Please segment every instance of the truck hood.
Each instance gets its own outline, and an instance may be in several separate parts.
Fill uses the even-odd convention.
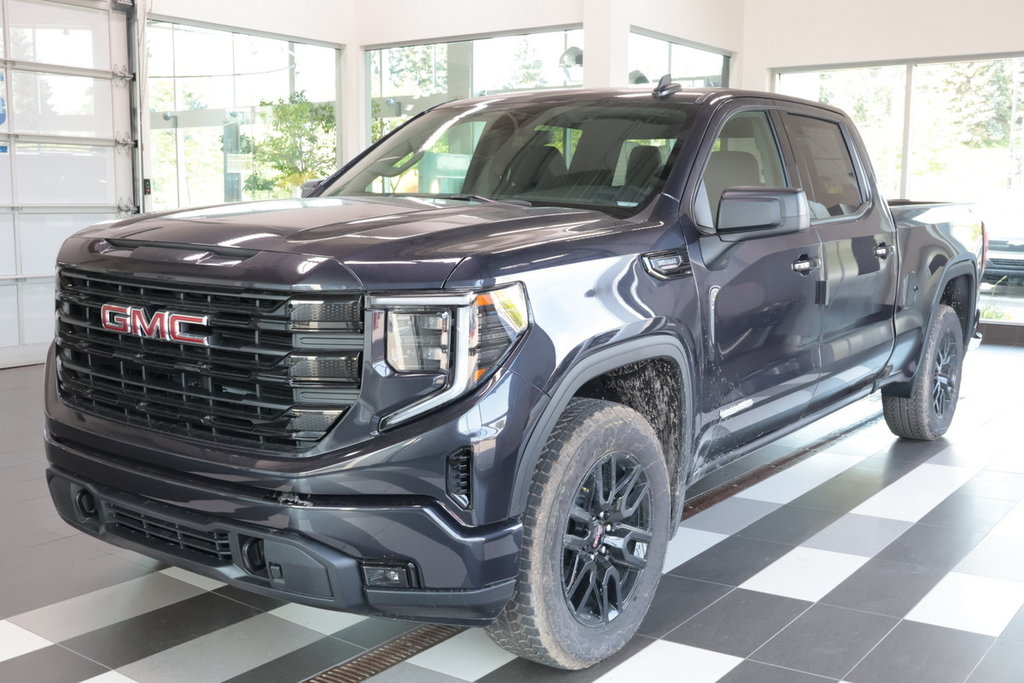
[[[78,236],[165,244],[206,246],[329,257],[345,264],[367,288],[415,283],[420,287],[439,287],[462,259],[478,253],[497,254],[547,243],[580,238],[621,224],[621,220],[596,211],[569,208],[520,206],[515,204],[412,198],[313,198],[259,201],[136,217],[87,229]]]

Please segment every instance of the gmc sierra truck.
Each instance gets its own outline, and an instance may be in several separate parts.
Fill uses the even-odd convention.
[[[956,406],[963,352],[976,330],[984,234],[967,205],[888,203],[879,195],[866,151],[848,116],[831,107],[772,94],[727,90],[683,90],[663,79],[657,88],[520,93],[447,103],[424,112],[356,157],[308,196],[139,216],[93,226],[67,239],[58,256],[55,341],[46,366],[46,439],[51,497],[63,518],[86,534],[251,591],[322,608],[481,627],[510,652],[559,668],[585,668],[622,647],[634,634],[652,599],[689,484],[739,457],[872,392],[881,392],[886,421],[900,438],[936,439],[948,428]]]

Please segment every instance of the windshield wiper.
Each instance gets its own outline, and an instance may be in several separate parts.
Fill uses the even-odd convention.
[[[456,193],[457,194],[441,195],[437,198],[449,200],[466,201],[475,201],[483,203],[498,203],[511,204],[519,206],[533,206],[532,202],[520,199],[500,199],[492,198],[480,195]]]

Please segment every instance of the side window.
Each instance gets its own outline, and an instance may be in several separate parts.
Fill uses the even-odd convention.
[[[804,188],[810,205],[812,218],[821,219],[857,213],[864,200],[850,151],[840,126],[835,122],[804,116],[790,114],[787,118],[787,126],[801,172]]]
[[[698,224],[708,227],[714,227],[717,221],[717,212],[722,193],[729,188],[739,186],[761,186],[780,187],[786,185],[780,153],[766,111],[747,111],[739,113],[727,120],[715,141],[700,184],[694,208],[694,217]]]

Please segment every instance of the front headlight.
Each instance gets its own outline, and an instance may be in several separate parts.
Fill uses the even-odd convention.
[[[439,390],[385,417],[381,427],[390,427],[458,398],[479,384],[499,365],[528,326],[529,316],[524,288],[519,282],[493,290],[458,294],[439,293],[435,294],[390,296],[386,295],[370,297],[367,308],[382,311],[386,318],[386,363],[398,375],[426,374],[441,377]]]

